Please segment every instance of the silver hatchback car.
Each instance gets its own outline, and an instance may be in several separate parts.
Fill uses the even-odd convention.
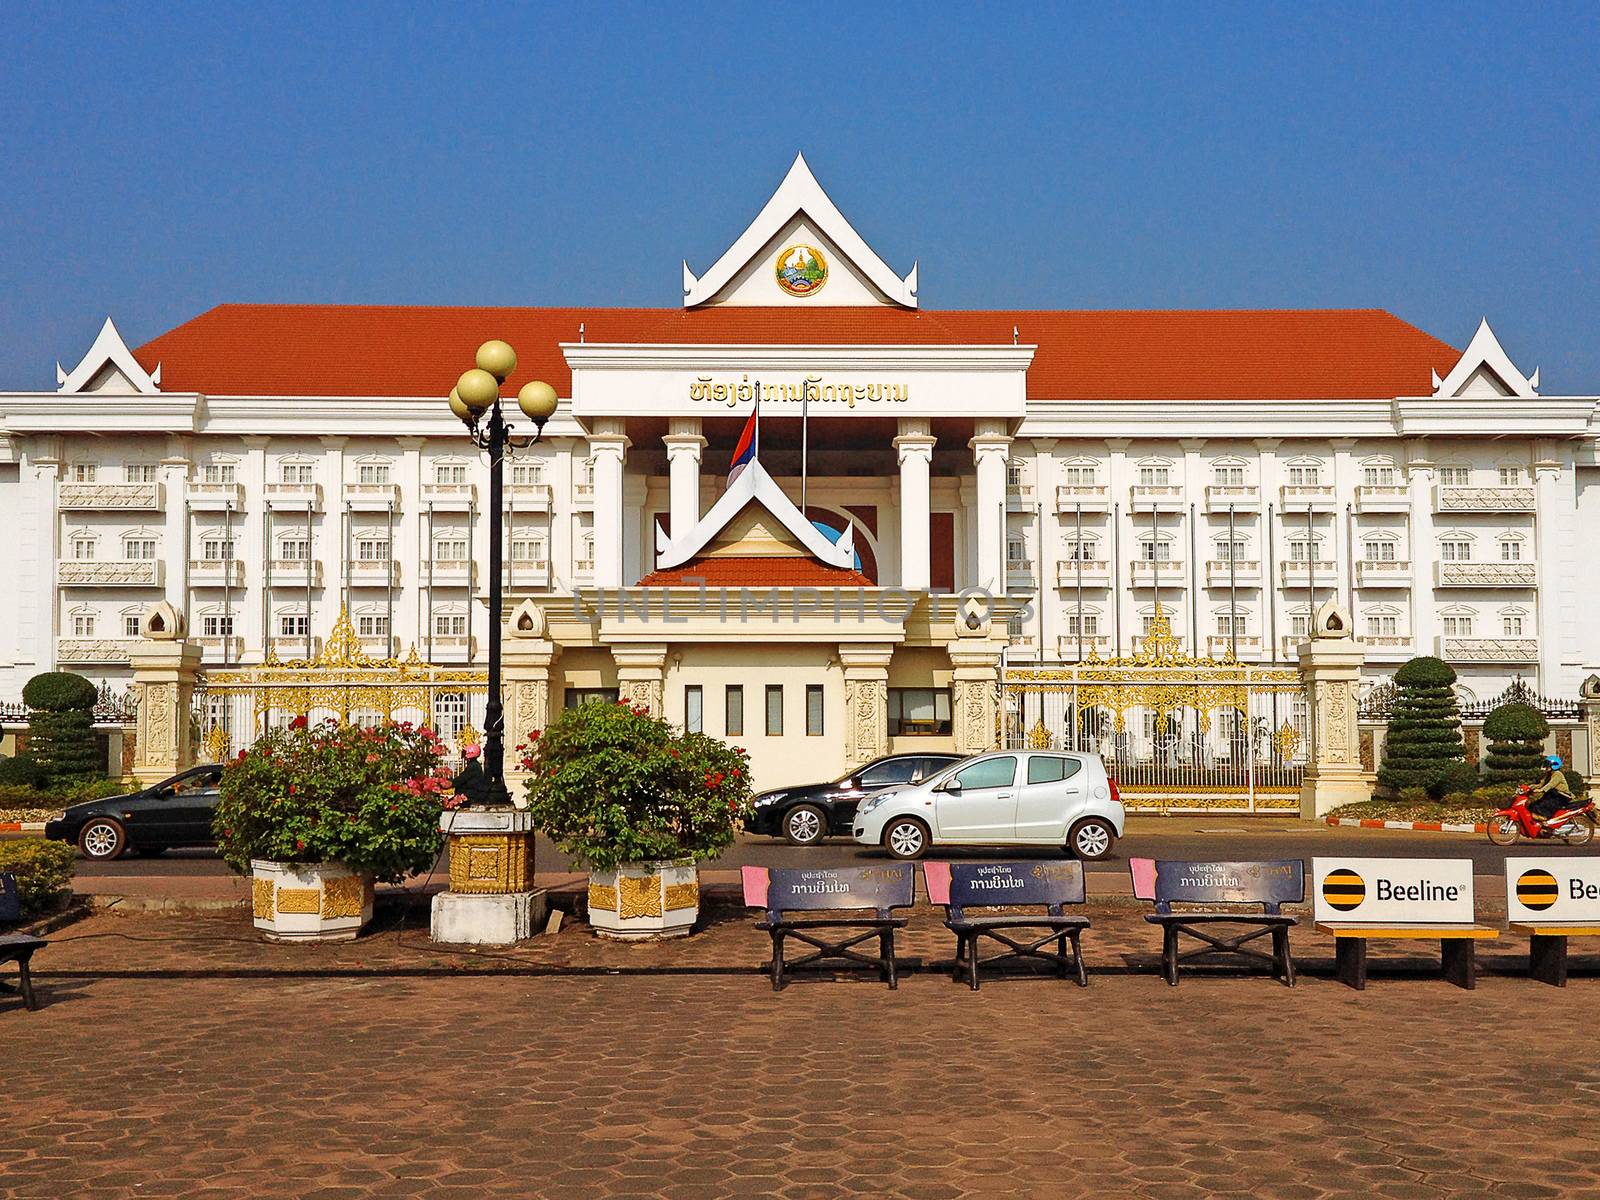
[[[968,758],[918,784],[889,789],[865,801],[857,811],[852,832],[857,843],[882,846],[896,859],[918,859],[932,846],[1059,845],[1082,860],[1104,859],[1124,829],[1125,815],[1116,787],[1097,754],[1047,751],[1005,751]]]

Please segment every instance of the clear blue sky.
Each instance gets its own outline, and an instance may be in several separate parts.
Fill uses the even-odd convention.
[[[1545,393],[1600,391],[1600,6],[1595,4],[1171,5],[732,6],[565,4],[557,7],[333,4],[11,5],[0,41],[0,390],[54,386],[54,362],[75,363],[108,313],[136,344],[222,301],[676,305],[682,259],[703,270],[745,226],[801,148],[838,205],[892,266],[904,272],[918,258],[925,307],[1385,307],[1459,346],[1485,314],[1522,368],[1542,367]]]

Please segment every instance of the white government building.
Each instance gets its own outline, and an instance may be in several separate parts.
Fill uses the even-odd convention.
[[[999,639],[1010,664],[1128,655],[1159,607],[1193,655],[1292,664],[1314,603],[1334,597],[1351,611],[1374,678],[1415,654],[1437,654],[1455,666],[1467,693],[1486,698],[1519,677],[1547,695],[1571,695],[1600,662],[1600,627],[1581,616],[1600,572],[1579,534],[1600,529],[1596,396],[1545,396],[1482,324],[1462,351],[1382,311],[930,311],[919,306],[918,267],[899,275],[855,232],[798,158],[772,198],[721,258],[698,275],[684,264],[681,308],[455,308],[224,304],[132,349],[111,322],[51,392],[0,392],[0,611],[0,700],[15,700],[30,675],[59,666],[122,685],[142,612],[161,599],[185,615],[210,667],[310,657],[344,610],[369,653],[457,664],[485,660],[488,468],[443,400],[481,341],[502,337],[522,356],[506,392],[535,377],[555,385],[562,403],[540,442],[507,465],[507,590],[556,612],[559,597],[707,579],[711,587],[893,588],[914,598],[975,588],[1028,601]],[[667,715],[746,739],[770,778],[797,762],[814,774],[875,751],[949,739],[954,668],[937,635],[902,627],[877,659],[817,636],[756,638],[731,626],[724,644],[689,654],[656,631],[657,656],[604,633],[564,650],[552,676],[552,705],[626,686],[627,666],[647,660]],[[762,396],[761,474],[794,503],[802,498],[802,396],[808,417],[803,463],[806,516],[849,542],[831,564],[783,514],[763,525],[757,507],[705,528],[756,392]],[[850,722],[849,668],[865,663],[886,713],[841,751],[826,734]],[[742,687],[738,717],[705,687]]]

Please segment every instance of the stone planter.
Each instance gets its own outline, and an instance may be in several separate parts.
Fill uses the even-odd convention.
[[[599,935],[619,939],[656,938],[687,935],[691,931],[699,912],[698,868],[692,861],[623,864],[617,871],[590,871],[588,897],[588,921]]]
[[[374,895],[372,880],[339,863],[291,864],[252,859],[252,894],[253,924],[271,941],[337,941],[354,939],[372,916]]]

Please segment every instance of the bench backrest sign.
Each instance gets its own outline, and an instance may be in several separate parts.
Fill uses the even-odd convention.
[[[1434,923],[1469,924],[1474,920],[1472,863],[1470,859],[1317,857],[1313,861],[1314,909],[1316,921],[1350,924]]]
[[[914,867],[908,863],[857,868],[777,869],[745,866],[742,870],[745,904],[765,908],[768,912],[868,909],[886,912],[893,908],[910,906],[914,901]]]
[[[1085,883],[1081,862],[926,863],[924,869],[930,898],[935,903],[944,903],[956,911],[966,907],[1081,904],[1085,899]],[[941,890],[941,867],[946,875]]]
[[[1275,914],[1282,903],[1297,903],[1304,899],[1304,864],[1299,860],[1265,861],[1208,861],[1158,860],[1154,864],[1149,898],[1154,899],[1160,911],[1167,912],[1173,902],[1209,904],[1228,903],[1264,905],[1267,911]]]
[[[1505,861],[1508,920],[1515,922],[1583,922],[1600,924],[1600,857],[1508,857]]]

